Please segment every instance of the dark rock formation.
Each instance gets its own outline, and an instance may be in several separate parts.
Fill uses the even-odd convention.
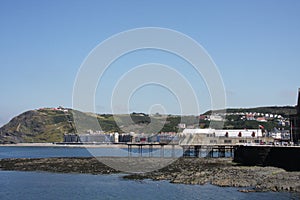
[[[194,158],[180,158],[180,159],[168,166],[159,170],[153,172],[142,174],[137,174],[125,176],[125,178],[132,179],[168,180],[172,183],[195,184],[204,184],[209,183],[223,187],[248,187],[253,188],[250,190],[259,191],[281,191],[300,192],[300,172],[287,172],[283,169],[272,167],[261,167],[239,166],[231,161],[231,159],[216,159]]]
[[[230,159],[226,158],[213,159],[199,158],[180,158],[171,164],[165,167],[155,171],[142,174],[130,174],[125,176],[123,178],[137,180],[143,179],[162,180],[167,180],[172,183],[195,184],[204,184],[209,183],[223,187],[248,187],[249,189],[240,190],[243,192],[272,191],[279,191],[300,192],[300,172],[288,172],[282,169],[274,167],[260,167],[256,166],[252,167],[248,166],[239,166]],[[44,158],[40,159],[4,159],[0,160],[0,169],[5,170],[39,171],[43,171],[69,173],[80,173],[103,174],[118,173],[121,172],[105,165],[95,158]],[[119,158],[123,160],[127,158]]]
[[[31,171],[43,171],[63,173],[80,173],[101,174],[105,174],[118,173],[118,171],[112,168],[111,168],[100,162],[96,158],[90,157],[92,158],[36,158],[30,159],[26,158],[10,159],[4,159],[0,160],[0,169],[5,170]]]

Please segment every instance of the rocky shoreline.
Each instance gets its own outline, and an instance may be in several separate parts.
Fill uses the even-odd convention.
[[[223,187],[245,187],[250,189],[240,191],[245,192],[273,191],[278,192],[284,191],[300,193],[300,172],[288,172],[280,168],[272,167],[244,166],[240,166],[232,161],[230,158],[216,158],[212,159],[202,158],[179,158],[174,162],[167,166],[152,172],[142,173],[136,173],[125,175],[124,178],[127,179],[140,180],[144,179],[161,180],[167,180],[172,183],[193,184],[199,184],[201,185],[209,183],[215,185]],[[25,158],[15,159],[4,159],[0,160],[0,170],[41,171],[64,173],[78,173],[101,174],[121,173],[121,171],[110,167],[104,164],[95,158],[72,158],[35,158],[29,159]],[[153,163],[154,166],[160,158],[149,158],[149,163]],[[143,163],[147,158],[130,158],[137,162],[143,159]],[[118,158],[119,159],[124,160],[129,158]],[[116,158],[108,158],[112,160]]]
[[[0,169],[3,170],[27,171],[42,171],[60,173],[76,173],[99,174],[107,174],[118,173],[120,172],[100,162],[96,158],[90,157],[66,157],[64,158],[14,158],[4,159],[0,160]]]
[[[243,166],[240,166],[232,162],[232,159],[216,158],[218,159],[192,158],[181,158],[170,165],[157,171],[143,174],[133,174],[123,177],[130,179],[141,179],[164,180],[168,180],[172,183],[195,184],[203,185],[208,183],[222,187],[246,187],[250,189],[246,190],[240,190],[243,192],[249,192],[272,191],[278,192],[282,191],[295,192],[300,192],[300,172],[288,172],[282,169],[274,167]]]

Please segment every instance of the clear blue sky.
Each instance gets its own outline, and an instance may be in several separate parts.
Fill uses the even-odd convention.
[[[297,89],[300,85],[300,1],[294,0],[257,0],[191,1],[159,0],[147,1],[141,0],[117,1],[35,0],[20,1],[10,0],[0,0],[0,89],[1,93],[0,114],[0,125],[5,123],[15,115],[27,110],[42,107],[52,107],[62,105],[68,107],[72,107],[72,91],[77,72],[81,64],[90,51],[102,41],[114,34],[133,28],[146,27],[160,27],[174,29],[190,36],[205,48],[217,65],[224,81],[227,95],[227,107],[251,107],[269,105],[296,105]],[[108,103],[105,99],[111,88],[110,82],[107,87],[99,88],[97,99],[98,112],[109,112]],[[147,105],[159,99],[145,101],[151,97],[137,94],[132,109],[138,111],[148,111]],[[158,52],[144,52],[143,55],[128,56],[126,63],[133,62],[137,59],[141,64],[145,61],[153,61],[148,57],[155,56]],[[164,95],[162,88],[145,87],[140,90],[151,91]],[[168,113],[177,113],[176,104],[169,106]],[[206,91],[201,87],[191,81],[195,91]],[[109,73],[122,75],[117,66]],[[168,55],[159,59],[175,64],[174,60],[167,61]],[[205,104],[201,108],[204,112],[210,108]],[[192,76],[187,75],[188,79],[193,80]],[[170,103],[174,100],[169,96]]]

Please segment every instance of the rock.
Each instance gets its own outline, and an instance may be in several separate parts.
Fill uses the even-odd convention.
[[[240,190],[237,191],[241,192],[246,193],[255,192],[259,192],[257,190],[249,189],[244,189]]]
[[[300,192],[300,172],[287,172],[281,169],[273,167],[253,167],[237,166],[229,159],[224,159],[186,158],[180,158],[170,165],[152,172],[131,174],[124,176],[127,179],[140,180],[144,179],[161,180],[167,180],[172,183],[183,184],[204,184],[209,183],[223,187],[241,187],[254,188],[252,189],[241,189],[240,192],[272,191],[279,192],[277,191]],[[80,173],[103,174],[119,173],[120,171],[107,166],[95,158],[44,158],[40,159],[4,159],[0,160],[0,169],[4,170],[39,171],[43,171],[69,173]],[[126,158],[118,158],[122,160]]]

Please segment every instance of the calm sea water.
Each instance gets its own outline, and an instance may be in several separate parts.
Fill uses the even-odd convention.
[[[0,146],[0,159],[3,158],[34,158],[57,157],[74,157],[74,156],[78,157],[101,156],[128,156],[129,154],[127,148],[90,148],[68,147],[24,147],[16,146],[18,147],[8,146]],[[155,157],[160,157],[162,152],[158,149],[153,149],[153,152],[150,154]],[[171,149],[164,149],[163,153],[165,157],[171,157],[172,153]],[[133,147],[131,156],[139,156],[139,150]],[[182,149],[175,149],[175,156],[177,157],[182,156]],[[150,153],[148,148],[144,148],[142,154],[142,155],[148,157]]]
[[[300,195],[292,193],[275,193],[271,192],[261,193],[242,193],[237,190],[242,188],[219,187],[207,184],[203,186],[196,185],[171,184],[166,181],[156,181],[146,180],[140,181],[124,180],[120,174],[116,175],[101,175],[79,174],[63,174],[57,173],[35,172],[0,171],[0,199],[22,199],[26,200],[39,199],[64,199],[68,200],[79,199],[151,199],[187,199],[191,200],[196,199],[284,199],[300,199]],[[0,147],[0,158],[41,157],[54,157],[79,156],[83,157],[92,155],[87,149],[81,148],[23,147]],[[100,156],[104,156],[113,152],[118,156],[122,155],[127,156],[127,151],[123,150],[115,152],[110,149],[100,148],[95,150]]]
[[[6,146],[0,146],[0,158],[34,158],[57,157],[74,157],[74,156],[78,157],[101,156],[129,156],[128,148],[105,148],[107,147],[99,148],[65,147],[44,147],[40,146],[36,147]],[[142,152],[142,156],[149,157],[147,156],[160,157],[163,155],[165,157],[173,157],[171,156],[180,157],[184,154],[183,153],[182,149],[175,149],[173,154],[172,149],[168,148],[164,148],[163,152],[160,148],[153,149],[150,153],[148,148],[143,148]],[[132,148],[131,156],[135,157],[140,156],[139,148]],[[200,154],[201,157],[207,157],[207,152],[202,151]],[[216,151],[213,154],[215,158],[219,155]],[[226,157],[230,157],[230,153],[226,151]]]
[[[152,181],[148,180],[138,181],[125,180],[119,175],[104,175],[70,174],[47,173],[35,172],[26,172],[0,171],[0,195],[1,199],[21,199],[26,200],[43,199],[47,199],[51,200],[56,199],[74,200],[79,199],[89,200],[98,199],[122,199],[126,200],[141,199],[149,200],[158,199],[177,199],[175,200],[187,199],[191,200],[196,199],[279,199],[297,199],[296,194],[266,192],[268,193],[240,193],[237,188],[222,188],[211,185],[198,186],[200,185],[193,185],[171,184],[165,181]]]

